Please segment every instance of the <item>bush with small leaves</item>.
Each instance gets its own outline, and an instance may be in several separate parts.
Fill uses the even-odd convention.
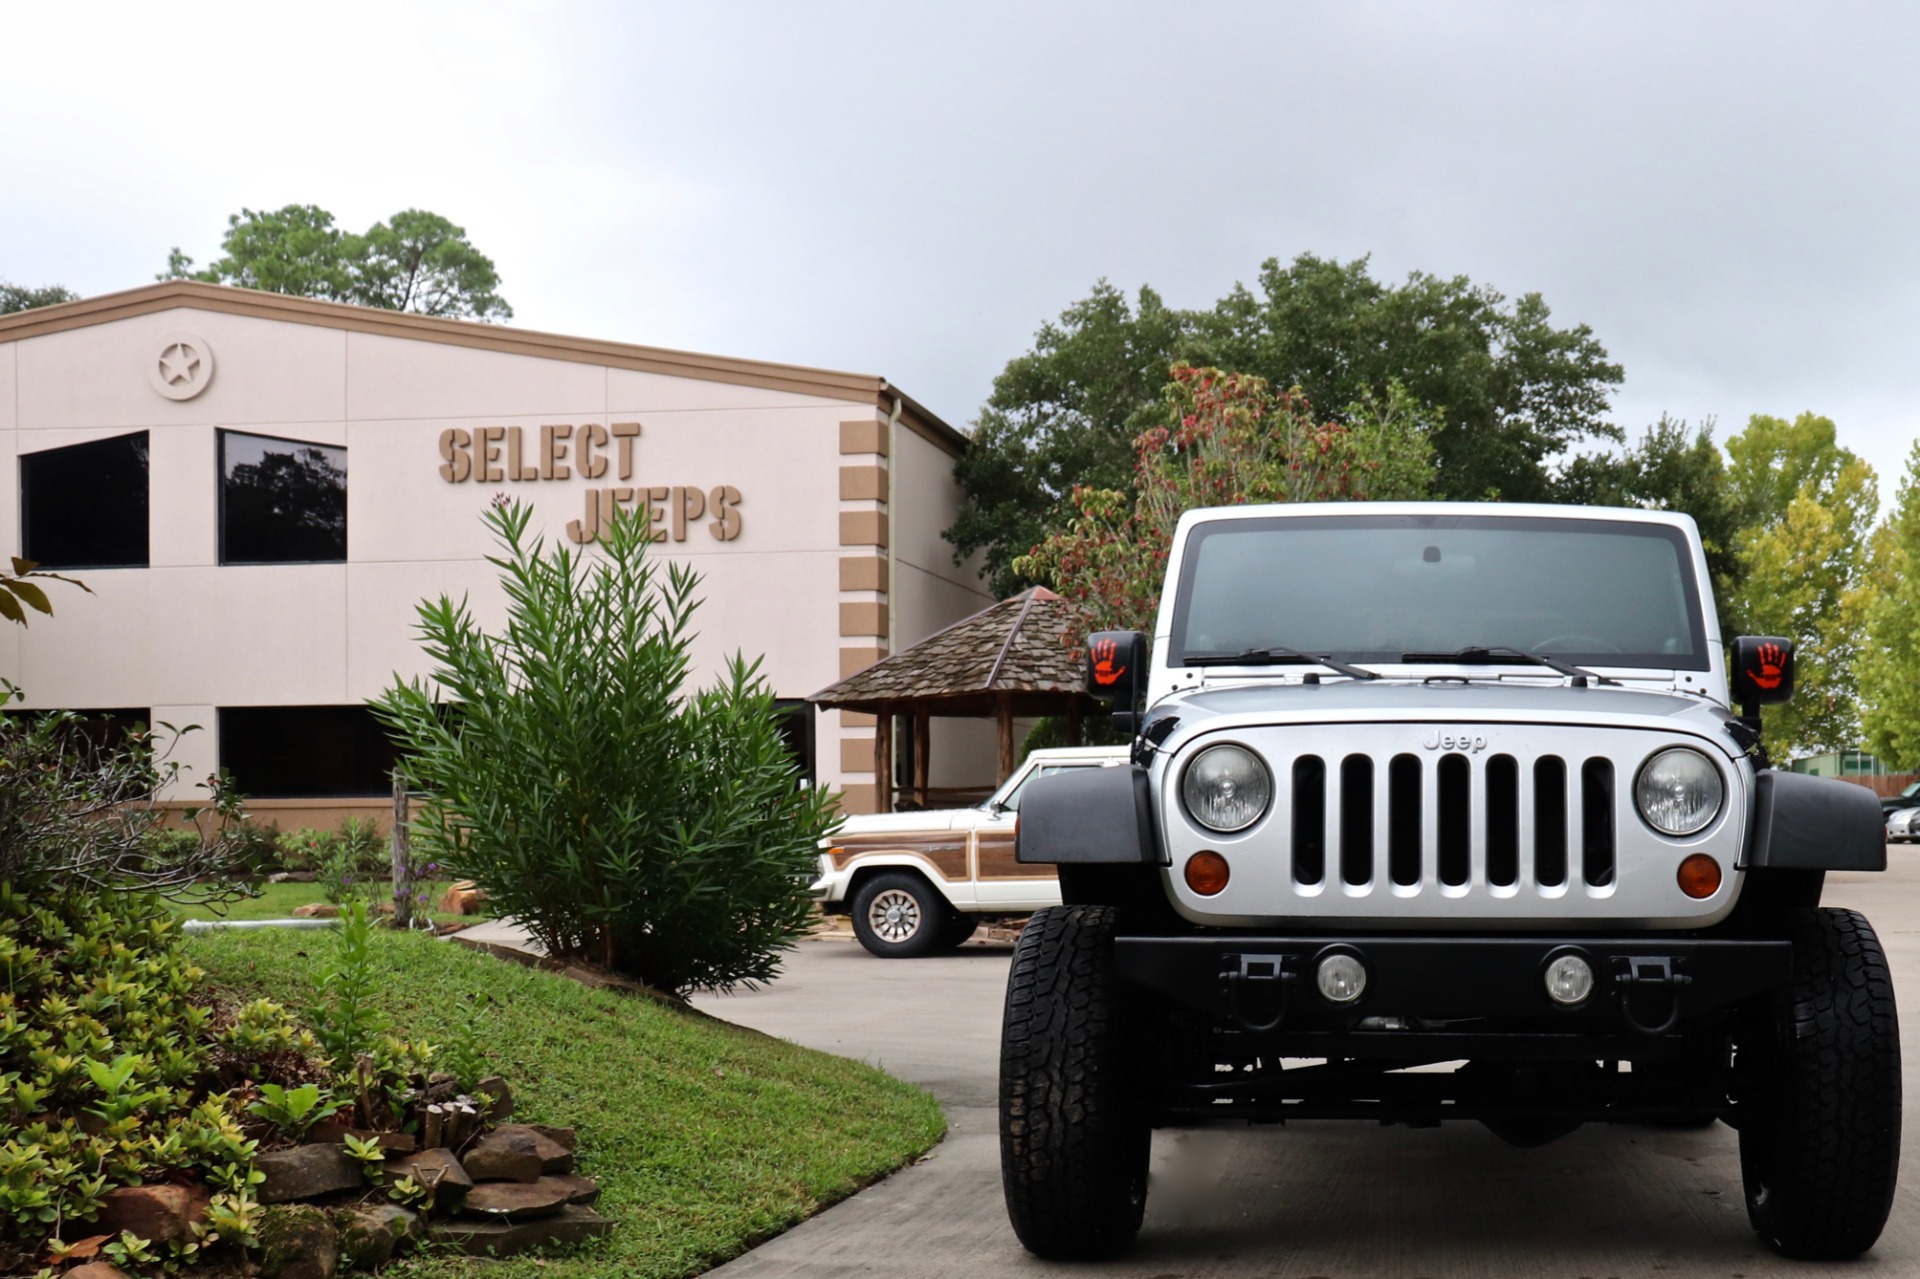
[[[226,1213],[244,1223],[259,1174],[252,1165],[256,1144],[242,1129],[225,1094],[208,1092],[218,1051],[244,1056],[240,1044],[255,1035],[279,1051],[300,1041],[269,1030],[263,1009],[245,1016],[246,1032],[217,1032],[200,971],[181,953],[177,922],[154,898],[131,894],[42,891],[32,897],[0,880],[0,1134],[0,1272],[9,1272],[46,1253],[46,1241],[57,1233],[68,1239],[97,1217],[109,1190],[166,1176],[195,1176],[223,1199]],[[244,1232],[231,1224],[192,1241],[196,1251],[170,1250],[165,1260],[190,1261],[200,1246],[223,1239],[244,1241]]]

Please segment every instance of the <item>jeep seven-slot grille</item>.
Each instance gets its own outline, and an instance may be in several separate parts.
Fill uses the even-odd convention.
[[[1298,756],[1292,764],[1292,872],[1296,884],[1321,885],[1331,869],[1348,886],[1372,884],[1382,870],[1394,885],[1407,889],[1422,882],[1425,847],[1433,847],[1439,884],[1458,889],[1470,883],[1475,860],[1474,831],[1481,831],[1486,884],[1497,889],[1518,885],[1530,859],[1533,884],[1549,889],[1565,885],[1571,868],[1589,888],[1611,885],[1615,874],[1614,767],[1605,756],[1573,761],[1543,755],[1524,767],[1512,754],[1494,754],[1480,763],[1477,786],[1474,759],[1452,752],[1431,760],[1401,752],[1380,765],[1372,755],[1351,754],[1332,762],[1315,755]],[[1329,848],[1329,773],[1338,777],[1338,848]],[[1385,819],[1382,827],[1375,792],[1384,773]],[[1569,832],[1568,818],[1578,807],[1578,830]]]

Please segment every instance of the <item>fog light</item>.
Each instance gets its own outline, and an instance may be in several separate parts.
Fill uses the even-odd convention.
[[[1210,850],[1197,853],[1187,861],[1185,868],[1185,878],[1188,885],[1195,893],[1205,896],[1215,895],[1224,890],[1229,881],[1230,871],[1226,859],[1218,853]]]
[[[1318,965],[1316,978],[1319,991],[1328,1001],[1339,1004],[1349,1004],[1359,999],[1365,989],[1367,978],[1365,966],[1356,956],[1344,953],[1335,953],[1322,959]]]
[[[1591,995],[1594,984],[1594,974],[1591,966],[1584,957],[1567,953],[1555,959],[1549,964],[1545,974],[1545,985],[1550,998],[1557,1003],[1570,1006],[1585,1002]]]
[[[1697,853],[1687,857],[1680,863],[1677,873],[1677,881],[1683,893],[1692,898],[1703,899],[1711,897],[1719,890],[1722,880],[1722,872],[1717,860],[1706,854]]]

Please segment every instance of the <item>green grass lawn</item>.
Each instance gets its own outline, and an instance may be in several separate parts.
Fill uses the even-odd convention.
[[[518,1120],[576,1127],[580,1136],[580,1171],[597,1179],[604,1190],[597,1208],[619,1223],[612,1237],[555,1259],[513,1258],[485,1266],[489,1277],[565,1279],[675,1279],[712,1267],[913,1159],[942,1138],[945,1121],[931,1095],[866,1066],[635,997],[588,989],[557,975],[515,965],[417,934],[376,933],[376,954],[389,968],[386,1009],[409,1034],[445,1043],[474,995],[486,992],[496,1002],[481,1021],[480,1042],[514,1089]],[[310,1002],[315,969],[331,955],[332,934],[232,930],[194,938],[189,952],[219,986],[247,998],[264,996],[297,1008]],[[473,1263],[428,1254],[403,1263],[403,1273],[433,1276],[466,1274]]]
[[[291,918],[296,907],[326,900],[318,883],[261,883],[259,897],[238,898],[220,905],[169,905],[184,919],[215,920],[252,920]],[[421,881],[421,886],[429,895],[429,902],[436,905],[447,888],[447,881]],[[434,922],[476,922],[485,916],[465,916],[428,911]]]

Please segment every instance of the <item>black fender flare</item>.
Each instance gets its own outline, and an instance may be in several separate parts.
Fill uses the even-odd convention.
[[[1862,785],[1808,775],[1768,770],[1756,774],[1752,832],[1744,865],[1750,869],[1766,869],[1882,871],[1886,869],[1885,819],[1877,796]]]
[[[1022,791],[1016,838],[1016,861],[1027,864],[1082,865],[1168,865],[1157,835],[1146,768],[1136,765],[1072,769],[1033,780]]]

